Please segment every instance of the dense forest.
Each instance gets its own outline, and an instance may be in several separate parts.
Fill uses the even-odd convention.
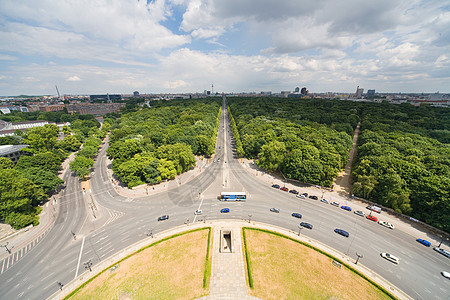
[[[220,107],[218,99],[203,99],[195,100],[150,101],[151,108],[146,108],[122,114],[117,123],[113,125],[110,136],[110,146],[107,152],[108,157],[113,160],[113,172],[129,188],[146,183],[150,185],[165,180],[173,179],[176,175],[188,170],[195,165],[195,155],[208,156],[214,153],[217,131],[220,119]]]
[[[290,99],[261,97],[259,98],[228,98],[232,126],[236,141],[236,148],[238,155],[255,158],[258,164],[266,170],[279,171],[287,177],[309,183],[330,186],[338,171],[346,164],[347,152],[351,145],[351,136],[359,121],[362,132],[359,137],[356,162],[353,167],[353,194],[394,209],[398,212],[410,215],[440,229],[450,231],[450,148],[448,144],[450,140],[450,114],[448,109],[423,105],[416,107],[408,104],[396,105],[385,103],[365,103],[345,101],[314,99]]]
[[[14,228],[19,229],[31,224],[37,225],[41,209],[39,205],[48,199],[55,189],[64,182],[57,176],[61,168],[61,164],[71,152],[77,151],[84,142],[88,144],[90,139],[98,142],[106,136],[108,130],[106,125],[100,132],[100,124],[93,116],[89,115],[82,116],[78,115],[70,116],[61,112],[57,113],[45,113],[46,118],[54,114],[58,117],[48,118],[53,121],[72,120],[71,126],[64,126],[61,133],[57,125],[49,124],[42,127],[29,128],[25,134],[19,131],[13,136],[0,138],[0,145],[11,144],[16,145],[25,144],[30,146],[23,149],[27,154],[20,157],[19,161],[15,164],[7,158],[0,157],[0,219]],[[16,122],[35,119],[44,116],[37,113],[16,113],[5,115],[0,115],[0,119]],[[88,147],[82,149],[87,152]]]

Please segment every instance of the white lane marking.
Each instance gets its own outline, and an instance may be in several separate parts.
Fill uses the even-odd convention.
[[[5,264],[5,260],[2,260],[2,267],[0,273],[0,274],[3,273],[4,268]]]
[[[74,279],[76,279],[78,275],[78,272],[81,260],[82,253],[84,245],[85,239],[85,237],[83,237],[81,248],[78,261],[75,275]]]

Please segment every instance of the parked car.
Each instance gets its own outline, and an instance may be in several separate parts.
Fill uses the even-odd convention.
[[[302,218],[302,215],[299,213],[294,213],[296,212],[292,213],[292,216],[298,218]]]
[[[314,228],[313,227],[310,223],[305,222],[301,222],[300,225],[300,226],[310,229]]]
[[[314,200],[318,200],[318,197],[314,195],[310,195],[309,198]]]
[[[356,214],[360,216],[365,217],[365,213],[361,211],[357,210],[358,211],[354,211],[354,214]]]
[[[374,205],[366,207],[368,209],[378,213],[381,213],[381,208],[376,206],[372,206]]]
[[[379,224],[385,227],[392,229],[396,228],[395,227],[394,225],[386,221],[380,221],[382,220],[378,221]]]
[[[448,272],[442,271],[441,274],[442,276],[448,279],[450,279],[450,273]]]
[[[305,196],[302,194],[297,194],[296,197],[298,197],[302,199],[305,199]]]
[[[348,211],[352,211],[351,207],[347,206],[343,206],[345,205],[341,206],[341,208]]]
[[[272,212],[278,213],[281,211],[277,208],[270,208],[271,213]]]
[[[418,238],[417,240],[416,238],[416,241],[426,246],[426,247],[430,247],[431,245],[432,244],[428,241],[423,239]]]
[[[280,190],[284,191],[289,192],[289,189],[286,187],[281,187]]]
[[[340,229],[337,228],[333,231],[343,236],[348,238],[349,237],[349,233],[347,231]]]
[[[293,194],[297,195],[300,193],[294,189],[291,189],[289,192]]]
[[[163,221],[169,219],[169,216],[168,215],[164,215],[159,217],[158,216],[158,221]]]
[[[224,208],[219,211],[222,213],[229,213],[230,211],[230,209],[228,208]]]
[[[197,210],[193,213],[196,215],[201,215],[202,214],[202,210],[200,209]]]
[[[329,201],[326,199],[324,198],[320,200],[322,202],[326,204],[329,204]]]
[[[381,253],[380,256],[396,264],[399,264],[399,258],[388,253]]]
[[[277,184],[273,184],[272,187],[278,189],[281,187]]]
[[[449,258],[450,258],[450,252],[441,248],[437,247],[435,247],[432,249],[443,255]]]
[[[306,198],[307,196],[308,198],[308,193],[303,193],[302,195]]]
[[[331,201],[331,205],[338,207],[340,206],[340,203],[338,202],[333,201],[332,203]]]
[[[378,218],[377,220],[377,217],[371,215],[367,215],[366,218],[372,221],[377,222]]]

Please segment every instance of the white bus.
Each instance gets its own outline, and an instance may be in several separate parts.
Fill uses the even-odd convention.
[[[244,192],[221,192],[220,196],[220,200],[223,201],[246,201],[246,193]]]

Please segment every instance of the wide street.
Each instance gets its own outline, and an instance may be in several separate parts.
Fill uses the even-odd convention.
[[[251,165],[241,163],[235,156],[227,110],[223,108],[217,141],[215,159],[203,166],[196,176],[185,182],[178,180],[166,181],[165,186],[142,197],[134,197],[118,194],[108,174],[105,154],[107,143],[100,150],[90,182],[90,189],[83,193],[80,181],[69,171],[65,179],[66,187],[59,196],[57,217],[54,225],[40,243],[0,274],[0,299],[46,299],[59,290],[58,281],[65,285],[87,270],[91,264],[96,265],[128,246],[154,234],[182,224],[219,219],[249,219],[274,225],[299,232],[299,221],[309,222],[314,226],[312,230],[302,228],[300,233],[314,239],[356,259],[356,253],[364,255],[359,262],[383,277],[415,299],[447,299],[450,294],[450,281],[440,275],[440,271],[450,271],[450,259],[416,242],[411,232],[403,229],[409,226],[396,224],[399,228],[392,230],[342,209],[310,199],[299,199],[292,194],[272,188],[267,175],[254,171]],[[248,196],[247,202],[218,202],[219,193],[224,191],[245,191]],[[349,205],[355,210],[357,204],[327,191],[323,197]],[[400,264],[396,265],[380,257],[380,252],[388,252],[400,258]],[[313,187],[296,187],[298,191],[321,196],[321,191]],[[333,232],[336,227],[349,231],[350,235],[347,239]],[[169,220],[158,222],[156,218],[166,214],[170,216]],[[290,216],[294,211],[303,214],[302,220]],[[230,213],[220,214],[220,208],[230,207]],[[203,209],[203,215],[194,216],[195,209]],[[280,209],[279,213],[269,212],[271,206]],[[391,220],[383,213],[376,217]],[[432,239],[424,234],[422,238]]]

